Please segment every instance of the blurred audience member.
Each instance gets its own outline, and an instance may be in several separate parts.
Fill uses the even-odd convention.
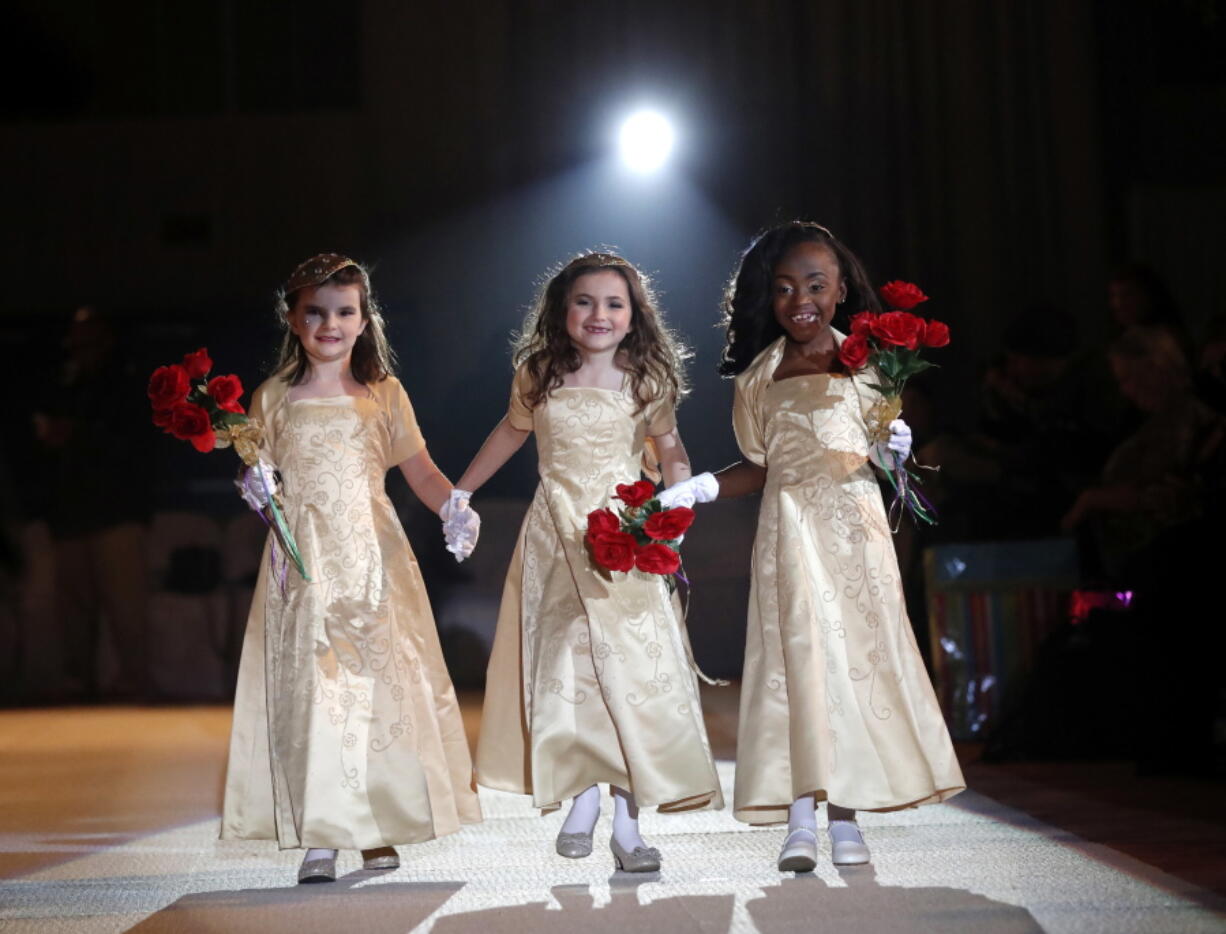
[[[1092,480],[1119,435],[1124,408],[1101,356],[1079,350],[1075,320],[1061,309],[1040,304],[1011,320],[1003,335],[1003,349],[983,373],[978,430],[970,435],[941,437],[920,452],[920,459],[941,466],[938,483],[942,498],[942,525],[956,537],[983,538],[1040,537],[1057,533],[1059,521],[1079,491]]]
[[[64,343],[66,356],[59,387],[33,417],[36,436],[55,456],[54,491],[47,516],[55,542],[57,611],[69,683],[64,692],[87,698],[100,697],[98,653],[102,618],[107,621],[118,658],[118,676],[105,693],[113,699],[142,699],[148,693],[146,524],[148,519],[147,481],[142,478],[141,465],[150,463],[146,452],[153,434],[148,424],[143,386],[124,366],[112,325],[90,307],[76,311]]]
[[[1166,330],[1174,337],[1188,359],[1192,359],[1192,342],[1172,293],[1164,280],[1153,268],[1139,262],[1130,262],[1117,267],[1113,272],[1107,286],[1107,302],[1113,323],[1120,333],[1137,326],[1154,327]]]
[[[1194,383],[1198,397],[1220,414],[1226,414],[1226,314],[1219,314],[1212,318],[1209,323],[1205,340],[1199,356],[1200,365],[1194,379]]]
[[[1169,329],[1156,325],[1130,327],[1110,346],[1109,359],[1121,392],[1143,415],[1141,425],[1109,455],[1097,484],[1081,492],[1062,520],[1062,527],[1071,531],[1089,524],[1106,579],[1124,585],[1133,584],[1136,573],[1134,561],[1165,530],[1192,522],[1204,512],[1204,469],[1218,454],[1224,439],[1223,419],[1194,395],[1191,369],[1177,338]]]

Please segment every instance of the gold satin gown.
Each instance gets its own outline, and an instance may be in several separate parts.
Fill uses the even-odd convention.
[[[671,404],[660,400],[638,414],[630,391],[560,387],[533,410],[524,403],[522,370],[513,386],[508,419],[513,428],[535,431],[541,479],[527,514],[508,570],[489,667],[476,761],[478,782],[488,787],[532,795],[535,806],[547,810],[600,781],[633,791],[639,805],[679,810],[724,804],[702,717],[698,689],[678,611],[661,577],[640,572],[609,573],[593,563],[584,540],[588,512],[615,505],[615,486],[639,479],[646,438],[670,432],[676,424]]]
[[[789,804],[806,793],[856,810],[883,811],[945,800],[966,787],[906,612],[899,570],[881,494],[871,465],[865,415],[878,397],[870,377],[824,374],[772,380],[785,346],[782,338],[764,350],[737,379],[733,420],[738,443],[746,459],[767,468],[755,544],[738,735],[734,812],[737,819],[756,824],[787,821]]]
[[[425,449],[409,399],[395,377],[369,386],[369,396],[287,400],[288,385],[275,378],[265,382],[254,395],[251,413],[266,425],[264,454],[281,470],[287,518],[313,581],[306,583],[292,566],[286,571],[284,595],[270,571],[266,545],[242,650],[225,791],[222,838],[275,839],[281,848],[314,847],[364,849],[429,840],[481,820],[468,746],[419,568],[384,487],[386,470]]]

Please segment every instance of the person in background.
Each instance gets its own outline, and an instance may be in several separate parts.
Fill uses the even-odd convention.
[[[71,698],[141,701],[151,694],[147,648],[148,602],[147,526],[149,515],[147,488],[134,471],[134,465],[147,464],[152,443],[142,382],[128,369],[112,323],[91,306],[76,310],[64,342],[66,354],[59,385],[43,409],[33,412],[35,436],[54,458],[54,478],[48,518],[55,545],[56,613],[60,626],[67,681],[62,691]],[[99,649],[103,619],[109,628],[118,661],[118,675],[111,684],[99,684]]]

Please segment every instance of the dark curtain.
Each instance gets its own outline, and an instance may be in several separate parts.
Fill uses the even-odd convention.
[[[1093,333],[1098,329],[1104,264],[1092,8],[1087,2],[857,0],[660,3],[624,1],[597,5],[542,2],[454,5],[443,22],[420,23],[385,4],[370,11],[372,59],[389,68],[378,94],[400,96],[404,111],[382,129],[405,140],[422,164],[440,169],[405,178],[400,144],[384,146],[382,187],[402,190],[398,203],[409,214],[445,214],[498,188],[531,182],[598,155],[624,102],[649,99],[679,116],[684,141],[680,159],[747,235],[771,221],[800,215],[827,223],[866,260],[874,277],[919,280],[934,299],[928,310],[952,323],[961,352],[950,356],[948,385],[965,384],[977,360],[994,350],[1002,323],[1012,314],[1044,301],[1065,306]],[[455,138],[439,129],[450,123],[466,128]],[[427,90],[419,75],[437,71]]]

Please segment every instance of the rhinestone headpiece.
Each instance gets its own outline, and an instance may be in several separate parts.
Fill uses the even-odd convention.
[[[285,284],[284,292],[287,296],[302,288],[318,286],[336,272],[351,265],[363,271],[363,278],[366,278],[361,266],[353,259],[337,253],[320,253],[302,262],[293,272]]]

